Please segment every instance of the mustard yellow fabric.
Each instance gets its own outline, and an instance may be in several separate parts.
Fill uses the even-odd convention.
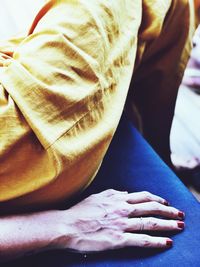
[[[0,141],[0,201],[2,206],[42,206],[58,202],[68,198],[86,187],[94,177],[100,165],[115,131],[124,107],[132,76],[139,77],[138,70],[150,59],[156,66],[160,66],[161,72],[169,72],[168,65],[162,62],[162,51],[160,51],[160,62],[157,58],[156,51],[165,46],[169,53],[170,63],[178,75],[172,76],[172,83],[176,79],[175,87],[180,80],[190,49],[190,41],[192,32],[189,26],[193,19],[191,15],[188,1],[157,0],[55,0],[47,3],[40,11],[35,19],[27,36],[19,39],[14,39],[0,45]],[[183,27],[184,36],[180,38],[175,35],[180,29],[170,32],[170,14],[173,14],[173,24]],[[168,39],[176,41],[176,57],[174,58],[172,44],[167,47]],[[131,117],[131,105],[136,102],[131,94],[128,100],[129,112]],[[152,72],[153,68],[142,70],[141,75]],[[163,28],[169,28],[169,32],[163,32]],[[179,10],[177,18],[175,10]],[[162,39],[156,43],[161,35]]]

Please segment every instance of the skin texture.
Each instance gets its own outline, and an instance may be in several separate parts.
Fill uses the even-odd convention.
[[[180,211],[172,207],[166,206],[167,202],[163,199],[147,192],[142,192],[129,194],[126,192],[120,192],[113,190],[108,190],[101,193],[93,195],[83,201],[69,210],[72,228],[71,231],[72,234],[70,239],[68,239],[65,246],[72,249],[83,252],[100,251],[120,248],[128,246],[141,247],[148,247],[167,248],[169,239],[165,237],[154,237],[142,234],[143,231],[179,231],[183,229],[178,226],[179,220],[184,218],[180,215]],[[170,219],[170,220],[156,218],[155,215]],[[144,218],[140,218],[143,216],[148,216]]]
[[[4,261],[46,250],[59,249],[71,249],[79,253],[96,252],[121,248],[129,246],[140,247],[168,248],[172,246],[172,240],[166,237],[154,237],[143,233],[143,231],[182,231],[185,224],[181,221],[184,217],[184,213],[173,207],[168,206],[167,201],[162,198],[147,192],[129,193],[116,191],[111,189],[90,196],[76,205],[67,210],[55,210],[15,216],[1,217],[0,222],[0,259]]]

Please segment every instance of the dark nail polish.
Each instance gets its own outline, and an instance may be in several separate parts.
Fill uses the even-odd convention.
[[[173,241],[169,239],[166,241],[166,245],[169,247],[172,247]]]
[[[170,205],[168,201],[165,200],[164,203],[164,205],[169,206]]]
[[[179,218],[184,219],[184,215],[185,216],[183,212],[179,211],[181,212],[178,212],[178,216]]]
[[[177,224],[180,229],[183,229],[185,225],[184,222],[178,222]]]

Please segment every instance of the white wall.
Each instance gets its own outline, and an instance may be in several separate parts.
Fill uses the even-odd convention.
[[[46,0],[0,0],[0,40],[5,39],[17,34],[19,32],[29,31],[28,30],[32,21],[37,13],[43,5]]]

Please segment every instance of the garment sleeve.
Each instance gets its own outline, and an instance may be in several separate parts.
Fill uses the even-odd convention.
[[[1,94],[0,107],[0,160],[1,164],[0,173],[0,200],[3,201],[26,195],[41,189],[40,196],[43,201],[60,200],[85,187],[96,173],[111,140],[122,112],[130,80],[136,52],[137,34],[140,21],[141,11],[134,20],[131,12],[137,6],[129,1],[124,10],[124,18],[130,13],[123,26],[118,23],[113,24],[121,12],[119,7],[113,3],[115,11],[109,12],[108,3],[103,9],[102,14],[98,14],[100,8],[95,1],[89,5],[86,1],[55,1],[54,5],[40,20],[32,33],[20,42],[14,52],[13,57],[7,60],[4,67],[0,69]],[[114,42],[118,40],[119,47],[112,50]],[[138,10],[140,11],[140,1],[136,1]],[[48,195],[43,188],[49,187]],[[116,90],[118,85],[125,90]],[[133,33],[129,34],[131,24]],[[123,1],[118,1],[122,6]]]

